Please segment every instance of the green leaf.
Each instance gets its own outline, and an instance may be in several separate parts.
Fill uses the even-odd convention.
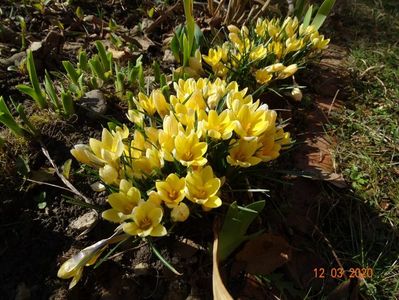
[[[4,99],[1,95],[0,97],[0,122],[2,123],[10,129],[15,135],[23,137],[25,135],[25,131],[16,121],[10,112]]]
[[[30,169],[30,168],[28,159],[25,158],[20,155],[19,154],[15,162],[16,164],[17,173],[21,175],[27,177],[31,170]]]
[[[84,13],[81,7],[79,6],[78,6],[75,12],[75,13],[79,20],[82,20],[84,17]]]
[[[111,69],[112,65],[112,63],[110,64],[109,58],[107,55],[107,53],[104,46],[102,42],[97,40],[95,43],[97,48],[101,63],[103,67],[105,72],[107,72]],[[112,53],[111,55],[111,60],[112,58]]]
[[[105,74],[104,76],[105,71],[103,67],[103,66],[98,58],[99,57],[95,57],[91,59],[90,59],[88,64],[92,72],[93,76],[100,78],[102,81],[106,81]]]
[[[156,83],[160,84],[160,77],[161,75],[160,66],[157,60],[156,59],[153,63],[154,77]]]
[[[188,66],[189,59],[190,57],[190,51],[189,40],[188,40],[186,35],[183,35],[183,66]]]
[[[178,37],[176,33],[175,33],[171,41],[170,48],[171,46],[171,49],[176,61],[179,63],[180,63],[180,50]]]
[[[23,84],[20,84],[15,87],[19,90],[19,91],[29,96],[37,102],[37,94],[35,90],[31,87]]]
[[[317,13],[313,20],[311,25],[315,26],[316,30],[317,30],[322,26],[330,12],[335,3],[335,0],[325,0],[322,4],[317,12]]]
[[[72,115],[74,112],[74,103],[71,94],[68,92],[62,92],[61,94],[61,98],[64,111],[67,116]]]
[[[167,261],[153,245],[150,241],[150,245],[153,252],[164,265],[175,274],[179,276],[183,274],[179,272]]]
[[[42,92],[36,71],[34,60],[33,56],[32,51],[29,50],[27,53],[27,68],[29,75],[31,83],[36,94],[35,98],[34,99],[40,108],[45,108],[47,105],[46,100]]]
[[[80,69],[84,71],[88,71],[88,62],[87,53],[84,51],[80,51],[78,55],[78,59],[79,63],[78,65]]]
[[[31,122],[29,120],[25,112],[24,107],[22,104],[18,104],[16,108],[16,110],[18,113],[23,122],[27,125],[29,129],[31,134],[34,136],[35,136],[39,133],[38,132]]]
[[[54,85],[47,70],[46,69],[45,76],[45,88],[46,92],[53,104],[55,108],[59,110],[61,107],[60,103],[58,99]]]
[[[238,206],[236,202],[233,202],[230,206],[225,217],[224,223],[220,232],[219,237],[219,249],[218,253],[220,261],[225,260],[241,243],[250,238],[251,237],[246,235],[247,230],[250,225],[264,207],[266,202],[263,200],[261,201],[255,202],[248,205],[246,207]]]
[[[295,4],[294,15],[300,20],[302,18],[305,8],[305,0],[297,0]]]
[[[308,27],[310,23],[313,11],[313,5],[310,5],[306,13],[304,18],[303,23],[304,28]]]
[[[67,61],[62,61],[63,66],[67,73],[69,78],[71,79],[73,83],[77,85],[78,83],[79,74],[78,73],[73,66],[71,62]]]
[[[67,162],[66,160],[62,167],[62,172],[63,176],[67,179],[69,179],[70,175],[71,165],[72,163],[72,159],[68,159]]]

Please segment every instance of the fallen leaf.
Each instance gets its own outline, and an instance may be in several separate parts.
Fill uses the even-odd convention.
[[[290,260],[291,254],[291,248],[285,239],[278,235],[267,233],[265,233],[253,239],[252,239],[245,244],[243,249],[236,255],[236,260],[242,262],[246,262],[246,271],[251,274],[258,275],[266,275],[272,272],[279,267],[280,267]]]
[[[218,241],[219,223],[216,219],[216,221],[214,225],[214,239],[212,256],[213,256],[212,282],[213,294],[213,299],[216,300],[233,300],[232,296],[229,293],[224,285],[223,281],[221,277],[219,269],[218,252]]]
[[[153,46],[155,45],[152,40],[148,38],[148,37],[144,35],[145,36],[136,36],[132,38],[132,41],[144,51],[147,51],[149,47]]]

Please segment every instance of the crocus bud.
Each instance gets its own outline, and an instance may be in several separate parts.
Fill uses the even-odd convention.
[[[296,101],[299,102],[301,101],[303,96],[301,91],[298,87],[294,87],[291,92],[291,98]]]
[[[186,221],[189,216],[190,211],[189,210],[188,206],[182,202],[180,202],[178,206],[174,207],[171,212],[171,217],[174,222],[182,222]]]

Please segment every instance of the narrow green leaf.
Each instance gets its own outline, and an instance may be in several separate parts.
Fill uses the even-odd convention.
[[[313,20],[311,25],[315,26],[315,27],[317,30],[322,26],[330,12],[335,3],[335,0],[325,0],[322,4],[317,12],[317,13]]]
[[[171,41],[170,46],[171,49],[176,61],[179,63],[180,63],[180,50],[178,38],[177,34],[175,33]]]
[[[30,131],[30,132],[33,136],[37,136],[38,132],[37,130],[29,120],[25,112],[24,108],[22,104],[18,104],[18,105],[16,108],[16,110],[22,120],[28,127]]]
[[[66,160],[62,167],[62,172],[63,176],[67,179],[69,179],[70,175],[71,165],[72,163],[72,159],[68,159],[67,162]]]
[[[79,18],[77,19],[82,20],[84,17],[84,13],[81,7],[79,5],[75,11],[75,15]]]
[[[167,261],[153,245],[150,241],[150,244],[151,248],[154,253],[158,258],[165,266],[175,274],[180,276],[183,275],[183,274],[179,272]]]
[[[104,46],[102,42],[97,40],[95,43],[97,48],[101,63],[103,67],[105,72],[109,71],[112,66],[112,65],[109,64],[109,60]]]
[[[36,99],[38,99],[36,91],[32,87],[22,84],[20,84],[15,87],[19,90],[19,91],[29,96],[36,102],[39,101]]]
[[[68,92],[62,92],[61,94],[61,98],[64,111],[67,116],[72,115],[74,112],[74,103],[71,94]]]
[[[84,71],[88,71],[88,61],[87,54],[86,52],[81,50],[78,55],[78,63],[79,69],[80,69]]]
[[[183,66],[188,66],[189,59],[190,57],[190,53],[189,40],[188,40],[186,35],[184,33],[183,38]]]
[[[99,57],[95,57],[91,59],[90,59],[88,64],[92,72],[92,75],[97,77],[104,81],[106,81],[106,79],[104,75],[105,71],[103,67],[103,66],[98,58]]]
[[[295,4],[294,15],[300,20],[302,18],[305,8],[305,0],[297,0]]]
[[[71,62],[67,61],[62,61],[63,66],[72,82],[77,85],[78,83],[79,74],[78,73],[75,69]]]
[[[310,5],[306,13],[303,21],[303,25],[305,28],[309,26],[311,19],[313,11],[313,5]]]
[[[161,75],[160,66],[157,60],[156,59],[153,63],[154,77],[156,83],[160,84],[160,79]]]
[[[47,105],[46,100],[42,92],[36,71],[34,60],[33,56],[32,51],[29,50],[27,53],[27,68],[29,75],[31,83],[36,94],[35,98],[34,99],[40,108],[45,108]]]
[[[45,72],[45,88],[46,92],[53,104],[55,108],[59,110],[61,107],[60,103],[58,99],[54,85],[47,70]]]

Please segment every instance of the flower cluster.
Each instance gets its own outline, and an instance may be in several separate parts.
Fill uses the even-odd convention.
[[[229,80],[235,80],[246,86],[251,86],[251,81],[256,81],[260,85],[267,85],[276,80],[281,80],[290,77],[298,70],[298,66],[304,62],[303,58],[308,58],[314,56],[327,47],[329,40],[324,38],[312,25],[308,26],[299,23],[297,18],[289,17],[283,20],[279,19],[258,19],[256,25],[250,29],[244,26],[240,29],[233,25],[228,26],[229,34],[228,36],[229,40],[220,46],[209,49],[208,55],[203,56],[204,61],[211,67],[214,74],[218,77]]]
[[[146,236],[162,236],[166,234],[165,222],[186,221],[192,209],[199,205],[205,211],[221,206],[222,202],[218,195],[229,170],[240,168],[246,168],[277,158],[281,150],[289,146],[291,142],[289,134],[276,124],[276,112],[268,109],[267,105],[253,100],[252,96],[247,94],[247,89],[240,90],[236,82],[227,83],[219,78],[213,82],[206,79],[187,79],[174,84],[174,94],[167,98],[160,90],[154,90],[149,96],[140,93],[135,101],[136,107],[128,111],[127,117],[133,124],[130,129],[127,125],[110,130],[103,129],[101,140],[91,138],[88,145],[78,144],[71,151],[72,155],[81,162],[98,169],[99,177],[115,191],[106,198],[111,208],[103,212],[102,218],[122,225],[124,231],[129,235]],[[167,221],[163,220],[166,215],[170,217]]]

